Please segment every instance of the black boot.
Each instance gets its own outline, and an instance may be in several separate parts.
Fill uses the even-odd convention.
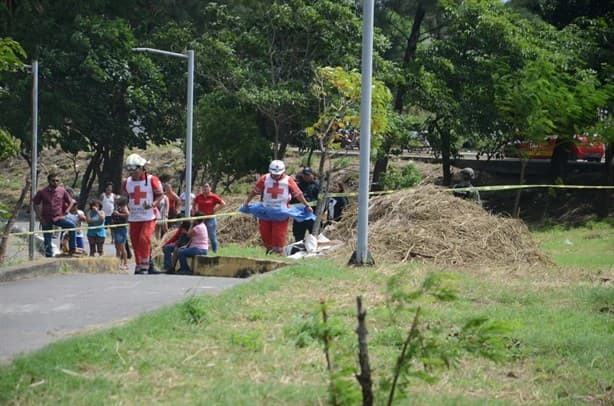
[[[146,272],[149,274],[160,274],[161,272],[156,269],[154,264],[153,259],[150,258],[148,271]]]

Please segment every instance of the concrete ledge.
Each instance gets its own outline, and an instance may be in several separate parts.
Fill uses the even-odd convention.
[[[251,275],[269,272],[286,265],[287,262],[261,259],[238,257],[216,256],[195,256],[192,262],[192,270],[195,275],[242,278],[250,277]]]
[[[125,271],[119,271],[119,262],[116,257],[101,257],[63,258],[49,258],[0,268],[0,283],[33,278],[59,273],[75,272],[88,273],[125,273]]]

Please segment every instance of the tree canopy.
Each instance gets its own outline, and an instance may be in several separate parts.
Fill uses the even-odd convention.
[[[26,54],[40,62],[40,146],[59,146],[67,152],[87,151],[92,158],[80,185],[85,192],[107,180],[119,181],[124,149],[184,140],[186,112],[186,70],[184,60],[131,51],[136,45],[182,53],[191,48],[196,53],[194,146],[199,153],[195,162],[206,177],[225,186],[244,173],[261,170],[263,161],[275,156],[282,158],[293,136],[324,119],[320,96],[310,90],[329,66],[350,77],[360,66],[362,21],[360,3],[353,0],[227,0],[216,2],[189,0],[143,2],[135,0],[108,0],[80,1],[27,0],[0,4],[0,38],[11,38],[24,48],[5,41],[0,46],[0,70],[20,65]],[[554,132],[570,138],[574,132],[599,131],[611,152],[612,64],[613,13],[599,0],[570,3],[562,0],[514,0],[506,4],[498,0],[386,0],[377,2],[374,63],[374,77],[394,95],[388,103],[390,124],[376,143],[378,158],[384,158],[413,131],[425,133],[443,158],[445,182],[450,180],[450,163],[460,145],[468,142],[491,155],[510,139],[519,135],[538,138]],[[0,107],[4,111],[0,128],[20,140],[23,153],[29,149],[29,77],[20,73],[5,72],[0,78]],[[250,156],[243,155],[237,145],[250,146]]]

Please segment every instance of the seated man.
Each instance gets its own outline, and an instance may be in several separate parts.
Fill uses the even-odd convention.
[[[68,254],[73,255],[76,251],[76,235],[74,230],[75,224],[67,218],[67,214],[75,202],[66,189],[61,186],[58,174],[52,173],[47,176],[48,186],[38,191],[32,199],[34,210],[44,232],[44,249],[46,257],[53,257],[52,238],[54,225],[63,229],[74,229],[68,232],[69,240],[69,249]]]
[[[164,244],[162,248],[164,256],[164,270],[169,274],[175,273],[176,264],[178,259],[177,255],[179,248],[185,247],[189,244],[190,240],[187,234],[190,227],[190,221],[183,221],[175,232]]]
[[[180,266],[179,274],[187,275],[192,274],[192,272],[187,263],[187,258],[194,257],[200,255],[207,255],[209,243],[207,229],[203,218],[198,218],[192,221],[192,225],[188,231],[187,234],[190,239],[190,243],[188,247],[180,248],[177,255],[179,260]],[[204,216],[200,213],[196,213],[194,217],[199,217]]]

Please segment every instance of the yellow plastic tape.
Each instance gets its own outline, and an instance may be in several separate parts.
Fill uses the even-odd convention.
[[[449,188],[444,190],[452,192],[467,191],[473,190],[478,191],[495,191],[508,190],[531,189],[540,188],[563,189],[587,189],[614,190],[614,186],[584,185],[508,185],[486,186],[478,186],[463,188]],[[92,227],[83,227],[64,229],[38,230],[31,232],[22,232],[10,233],[11,236],[16,236],[51,233],[71,231],[85,231],[104,227],[108,228],[127,227],[129,224],[120,224],[116,225],[103,225]],[[167,223],[171,223],[189,221],[196,219],[204,219],[245,214],[238,211],[234,212],[228,212],[211,215],[178,218],[165,220]],[[358,196],[359,192],[353,192],[349,193],[334,193],[326,194],[325,198],[333,197],[352,196]],[[369,195],[375,195],[390,194],[396,192],[393,190],[387,190],[385,191],[369,192]],[[310,205],[315,205],[317,202],[311,202]]]

